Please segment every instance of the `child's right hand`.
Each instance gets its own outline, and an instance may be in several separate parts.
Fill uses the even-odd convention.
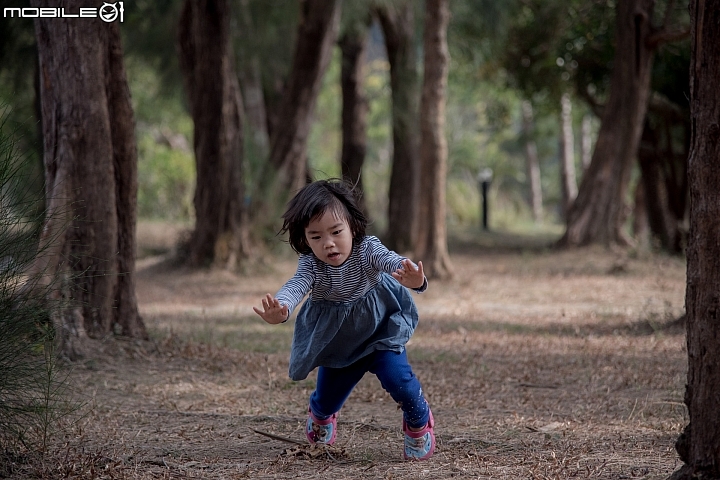
[[[253,306],[253,310],[265,321],[270,324],[278,324],[284,322],[288,317],[288,307],[280,304],[278,300],[274,298],[268,293],[262,301],[263,311]]]

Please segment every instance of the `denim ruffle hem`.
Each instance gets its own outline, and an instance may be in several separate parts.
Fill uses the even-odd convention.
[[[380,283],[362,297],[352,302],[339,302],[308,299],[302,306],[296,319],[290,358],[289,377],[295,381],[305,379],[312,370],[319,366],[334,368],[346,367],[376,350],[389,350],[402,352],[418,324],[418,314],[417,309],[409,291],[388,274],[382,272]]]

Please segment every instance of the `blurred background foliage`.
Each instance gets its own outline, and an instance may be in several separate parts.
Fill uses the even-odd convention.
[[[449,149],[448,220],[451,228],[479,228],[481,211],[477,174],[483,168],[492,168],[494,175],[490,193],[493,228],[561,232],[559,172],[560,96],[566,92],[572,97],[578,183],[581,173],[579,140],[582,117],[593,117],[593,136],[598,129],[597,109],[607,94],[614,50],[615,0],[510,0],[502,3],[489,0],[454,0],[451,4],[452,17],[448,32],[451,61],[448,88],[446,131]],[[138,0],[125,3],[125,21],[122,28],[128,76],[136,119],[139,160],[139,218],[189,222],[193,220],[194,160],[192,149],[193,124],[187,108],[177,59],[176,36],[181,2],[173,0]],[[269,113],[278,102],[291,64],[299,14],[297,1],[232,0],[233,16],[231,21],[238,74],[242,75],[251,58],[257,59],[265,104]],[[6,134],[12,134],[29,171],[42,171],[35,79],[37,63],[32,20],[0,18],[0,101],[8,118],[2,127]],[[390,112],[389,68],[379,24],[371,23],[365,77],[366,98],[369,106],[364,185],[375,232],[384,231],[392,147]],[[319,96],[308,144],[308,157],[315,177],[339,176],[341,95],[340,86],[340,50],[336,47]],[[688,109],[689,40],[663,46],[657,54],[653,76],[653,89],[678,107]],[[534,139],[540,161],[545,215],[541,223],[533,222],[527,199],[527,181],[520,105],[523,100],[531,100],[534,111]],[[253,186],[261,172],[265,156],[246,140],[246,181]],[[375,1],[344,2],[343,23],[366,14]],[[687,24],[687,8],[679,2],[671,10],[671,21]],[[422,2],[417,0],[417,50],[421,52]],[[26,5],[22,0],[0,0],[1,7]],[[658,0],[655,12],[664,13],[668,0]],[[246,139],[251,134],[246,121]]]

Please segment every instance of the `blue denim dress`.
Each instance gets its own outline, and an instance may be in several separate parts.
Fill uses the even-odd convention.
[[[289,376],[293,380],[304,380],[312,370],[319,366],[334,368],[346,367],[375,350],[388,350],[402,352],[418,324],[418,313],[410,292],[387,273],[381,273],[380,282],[359,299],[347,302],[307,299],[301,308],[296,319],[290,358]]]

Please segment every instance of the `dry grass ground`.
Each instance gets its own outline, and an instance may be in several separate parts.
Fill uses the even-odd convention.
[[[454,280],[431,283],[429,291],[416,297],[422,320],[408,347],[410,360],[423,385],[436,417],[437,453],[429,462],[402,462],[401,414],[373,376],[365,377],[342,410],[336,448],[318,450],[261,435],[257,430],[302,443],[307,399],[314,386],[314,375],[301,382],[291,382],[286,374],[293,323],[269,327],[250,311],[265,292],[273,292],[295,271],[292,257],[278,259],[273,269],[241,276],[219,271],[196,272],[176,268],[150,257],[140,262],[138,272],[139,307],[154,340],[145,344],[109,340],[73,372],[79,395],[87,401],[83,417],[55,443],[44,458],[17,462],[9,468],[15,478],[138,478],[279,479],[308,477],[334,479],[568,479],[665,479],[680,464],[673,443],[688,419],[682,402],[687,364],[684,331],[666,325],[684,311],[685,267],[681,259],[600,249],[566,251],[497,249],[482,246],[500,243],[507,246],[511,240],[485,236],[453,243]]]

